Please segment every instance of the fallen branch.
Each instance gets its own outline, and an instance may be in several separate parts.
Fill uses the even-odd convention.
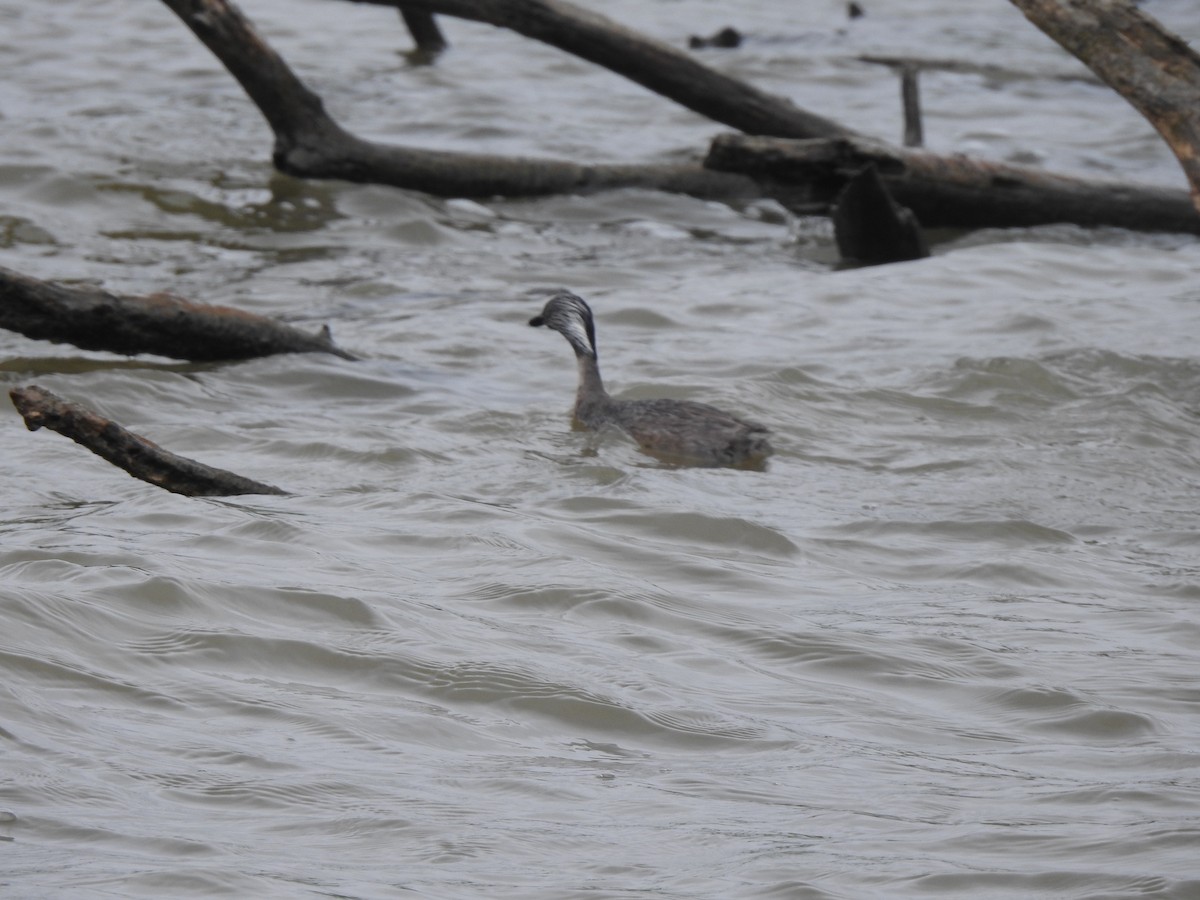
[[[840,256],[843,260],[865,264],[873,264],[920,259],[930,255],[920,226],[912,212],[898,205],[891,196],[873,164],[868,164],[850,179],[837,198],[831,217]]]
[[[65,401],[49,391],[37,386],[11,389],[9,396],[31,432],[45,427],[64,435],[136,478],[178,494],[189,496],[228,496],[244,494],[287,494],[282,489],[223,470],[214,468],[173,453],[82,406]]]
[[[355,357],[335,346],[327,328],[310,335],[280,322],[229,307],[202,305],[165,293],[142,296],[120,296],[89,286],[73,287],[43,281],[0,267],[0,327],[37,339],[129,355],[145,353],[193,361],[220,361],[246,359],[282,353],[325,352],[350,360]]]
[[[1178,159],[1190,184],[1193,204],[1200,212],[1200,57],[1189,45],[1131,3],[1089,0],[1011,0],[1027,18],[1085,64],[1145,117],[1156,128]]]
[[[1200,223],[1193,209],[1181,210],[1177,193],[1166,190],[1083,180],[963,157],[920,154],[865,139],[831,121],[711,69],[683,51],[639,35],[607,19],[559,0],[354,0],[399,8],[407,17],[446,14],[507,28],[604,66],[699,113],[753,135],[828,139],[843,147],[868,146],[888,190],[926,226],[1003,227],[1059,222],[1196,233]],[[275,137],[274,162],[281,171],[303,178],[330,178],[389,185],[444,196],[532,196],[637,187],[730,201],[768,196],[802,213],[828,212],[833,198],[865,163],[825,170],[823,184],[813,185],[782,177],[769,165],[720,162],[712,152],[706,165],[582,165],[570,161],[431,151],[366,141],[346,131],[326,113],[320,97],[307,88],[228,0],[163,0],[237,78],[269,123]]]
[[[325,110],[321,98],[309,89],[265,42],[235,6],[225,0],[163,0],[228,69],[265,117],[275,137],[273,160],[278,170],[301,178],[332,178],[412,189],[441,196],[532,196],[623,187],[640,187],[725,199],[758,195],[754,183],[738,176],[706,170],[698,164],[666,165],[582,165],[561,160],[518,158],[421,150],[366,141],[344,130]],[[408,11],[440,12],[426,3],[391,3]]]
[[[774,179],[794,185],[814,202],[832,203],[845,181],[869,165],[874,165],[891,195],[899,204],[912,210],[924,227],[1020,227],[1067,222],[1145,230],[1200,234],[1200,218],[1184,191],[1077,179],[1033,169],[983,161],[963,156],[945,156],[859,139],[792,141],[727,133],[714,139],[705,164],[719,170],[738,172],[757,179]]]
[[[600,14],[561,0],[352,0],[358,2],[450,15],[497,26],[548,44],[610,70],[705,117],[746,133],[798,138],[852,136],[856,133],[832,120],[797,107],[787,99],[769,93],[709,67],[686,52],[628,29]]]

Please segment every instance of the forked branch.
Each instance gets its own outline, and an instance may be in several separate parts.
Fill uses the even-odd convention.
[[[803,212],[827,212],[830,201],[857,171],[840,166],[823,174],[826,184],[781,175],[777,167],[687,163],[675,165],[585,165],[569,161],[432,151],[366,141],[346,131],[328,115],[319,97],[303,84],[229,0],[164,0],[228,68],[265,116],[275,135],[274,162],[281,171],[304,178],[331,178],[391,185],[443,196],[533,196],[624,187],[641,187],[727,200],[769,196]],[[705,66],[693,57],[562,0],[354,0],[395,7],[410,17],[446,14],[507,28],[607,67],[707,117],[739,129],[746,137],[824,139],[832,146],[857,146],[868,140],[837,124]],[[1149,230],[1198,232],[1200,220],[1183,192],[1076,179],[956,156],[911,155],[881,142],[868,141],[890,159],[903,159],[904,177],[874,160],[887,188],[926,225],[978,227],[1070,222],[1087,226],[1112,225]],[[1187,148],[1188,130],[1182,124],[1163,129],[1179,148]],[[1062,5],[1049,0],[1012,0],[1020,6]],[[1070,5],[1088,6],[1090,0],[1069,0]],[[1172,112],[1159,121],[1175,122]],[[1193,95],[1189,109],[1200,109]],[[1187,97],[1171,95],[1172,104]]]

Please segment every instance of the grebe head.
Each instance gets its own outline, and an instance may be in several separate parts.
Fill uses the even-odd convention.
[[[596,342],[592,311],[583,299],[567,290],[559,290],[546,304],[541,314],[528,321],[531,326],[545,326],[562,334],[575,350],[577,356],[597,357]]]

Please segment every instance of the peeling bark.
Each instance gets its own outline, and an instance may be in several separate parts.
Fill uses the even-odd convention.
[[[1200,56],[1182,39],[1165,29],[1159,22],[1130,3],[1107,0],[1011,0],[1027,18],[1086,65],[1144,116],[1156,128],[1178,159],[1190,184],[1193,204],[1200,212]]]
[[[42,340],[129,355],[145,353],[193,361],[227,361],[298,352],[327,352],[349,360],[355,358],[333,344],[328,328],[310,335],[277,321],[229,307],[198,304],[164,292],[146,296],[119,296],[91,286],[74,287],[38,280],[0,266],[0,327]]]
[[[136,478],[169,491],[187,496],[229,496],[245,494],[285,495],[285,490],[179,456],[80,405],[68,402],[39,386],[14,387],[9,396],[31,432],[46,427],[67,437]]]

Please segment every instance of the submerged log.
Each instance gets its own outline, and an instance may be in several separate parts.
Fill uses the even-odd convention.
[[[91,286],[70,286],[38,280],[0,266],[0,327],[37,339],[129,355],[145,353],[193,361],[227,361],[298,352],[325,352],[350,360],[355,357],[334,345],[327,327],[311,335],[274,320],[229,307],[202,305],[165,293],[142,296],[119,296]]]
[[[1200,218],[1185,191],[1078,179],[1029,168],[982,161],[963,156],[943,156],[861,139],[791,141],[726,133],[714,139],[705,164],[719,170],[739,172],[760,179],[774,179],[803,187],[815,201],[832,202],[849,178],[869,164],[875,165],[890,194],[898,203],[912,210],[924,227],[1022,227],[1065,222],[1143,230],[1200,234]]]
[[[1166,29],[1156,20],[1130,3],[1107,0],[1011,0],[1026,17],[1086,65],[1141,113],[1156,128],[1178,159],[1190,184],[1193,203],[1200,212],[1200,56],[1183,40]]]
[[[11,389],[9,396],[31,432],[45,427],[64,435],[136,478],[172,492],[188,496],[231,496],[245,494],[286,495],[285,490],[179,456],[78,404],[67,402],[49,391],[35,385]]]

